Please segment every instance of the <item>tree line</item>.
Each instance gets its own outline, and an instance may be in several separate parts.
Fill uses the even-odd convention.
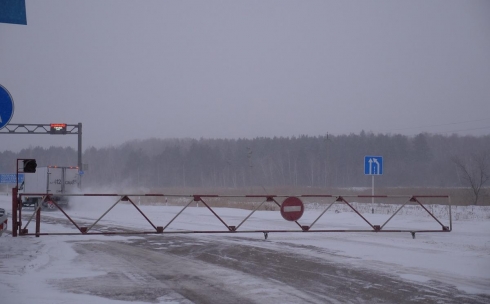
[[[477,137],[452,135],[447,136],[422,133],[415,136],[380,134],[362,132],[358,134],[339,135],[283,137],[244,139],[149,139],[129,141],[119,146],[91,147],[83,151],[83,163],[88,165],[83,176],[83,185],[92,186],[130,185],[151,188],[176,187],[209,187],[232,188],[290,186],[301,187],[370,187],[372,177],[364,175],[364,155],[383,155],[384,164],[383,175],[375,178],[378,187],[455,187],[468,186],[468,175],[488,174],[490,157],[490,135]],[[0,173],[15,173],[15,159],[20,158],[36,158],[39,166],[53,165],[72,166],[77,165],[77,151],[70,147],[30,147],[17,153],[6,151],[0,152]]]

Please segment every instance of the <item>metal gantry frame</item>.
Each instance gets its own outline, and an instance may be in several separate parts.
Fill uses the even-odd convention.
[[[56,194],[59,196],[113,197],[117,199],[112,206],[105,211],[101,216],[88,226],[80,226],[70,217],[64,209],[51,199],[52,194],[40,193],[28,193],[18,194],[16,187],[12,191],[12,231],[14,237],[18,235],[22,236],[61,235],[112,235],[119,234],[123,235],[152,234],[180,234],[203,233],[263,233],[266,240],[269,233],[300,232],[306,233],[321,232],[410,232],[415,239],[415,233],[425,232],[452,232],[451,204],[449,195],[416,195],[398,196],[378,195],[374,198],[406,198],[405,202],[397,208],[395,212],[381,225],[374,224],[367,220],[347,199],[354,198],[369,198],[374,197],[367,195],[294,195],[299,198],[330,198],[331,202],[310,225],[303,225],[296,221],[298,229],[248,230],[239,229],[265,202],[272,202],[281,207],[280,200],[285,199],[291,195],[201,195],[193,194],[189,195],[167,194]],[[41,204],[38,205],[30,216],[26,224],[22,227],[22,196],[42,195],[44,201],[51,201],[80,232],[43,233],[40,228],[41,220]],[[93,227],[109,213],[119,202],[129,202],[146,220],[153,229],[141,231],[129,231],[125,230],[108,232],[92,232]],[[171,197],[188,198],[189,202],[169,221],[161,225],[154,224],[130,197]],[[225,226],[224,230],[191,230],[168,231],[167,229],[175,219],[179,217],[193,202],[201,203]],[[442,228],[438,230],[398,229],[385,229],[386,224],[409,203],[419,204]],[[228,200],[239,198],[247,198],[262,199],[261,203],[257,206],[235,226],[227,224],[213,209],[206,201],[211,198],[223,198]],[[336,203],[345,204],[367,224],[368,228],[351,230],[339,229],[313,229],[316,222]],[[449,211],[449,226],[445,226],[439,219],[424,206],[420,200],[426,198],[443,198],[447,199]],[[28,227],[35,215],[36,221],[35,233],[29,233]]]
[[[0,130],[0,134],[42,134],[53,135],[51,132],[51,124],[14,124],[10,123]],[[66,132],[63,134],[54,134],[57,135],[67,135],[74,134],[78,135],[78,166],[79,170],[83,170],[82,157],[82,122],[77,124],[66,124]],[[81,174],[79,180],[79,187],[81,187]]]

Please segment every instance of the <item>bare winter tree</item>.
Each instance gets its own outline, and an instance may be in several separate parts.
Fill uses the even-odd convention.
[[[460,174],[460,178],[463,182],[469,186],[471,191],[473,203],[475,205],[477,205],[480,198],[484,196],[485,192],[483,187],[490,179],[490,151],[486,151],[484,152],[476,153],[471,156],[466,162],[459,157],[453,157],[453,161],[455,164]]]

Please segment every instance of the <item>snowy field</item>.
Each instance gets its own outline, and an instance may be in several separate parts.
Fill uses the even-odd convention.
[[[465,293],[490,295],[490,207],[461,207],[453,208],[453,231],[448,233],[418,233],[415,239],[408,233],[270,233],[266,241],[262,233],[218,234],[187,234],[188,239],[213,238],[227,243],[238,239],[246,243],[252,239],[261,240],[253,245],[271,249],[290,243],[290,250],[304,255],[384,272],[421,284],[432,281],[436,281],[451,285]],[[84,280],[101,274],[101,270],[95,268],[90,264],[77,261],[77,254],[72,248],[73,241],[107,242],[122,241],[143,238],[139,236],[69,236],[13,237],[7,232],[0,239],[0,303],[128,303],[124,301],[113,300],[93,295],[64,292],[52,284],[53,280],[68,278]],[[206,208],[192,204],[165,231],[206,230],[226,230],[223,224]],[[117,228],[151,231],[151,227],[132,205],[120,203],[99,222],[100,229]],[[67,212],[79,225],[88,226],[103,214],[117,199],[111,198],[87,198],[83,201],[76,201]],[[315,224],[314,229],[369,229],[368,225],[358,216],[343,206],[334,206]],[[408,206],[388,223],[385,229],[402,229],[415,230],[428,229],[441,230],[441,226],[430,217],[413,206]],[[241,226],[240,230],[291,230],[299,228],[296,224],[284,220],[278,211],[257,211]],[[141,206],[143,211],[156,226],[164,226],[183,208],[176,206]],[[60,211],[44,212],[41,232],[53,233],[60,232],[78,232],[75,228],[57,220],[65,218]],[[216,208],[216,213],[229,225],[237,225],[252,211],[232,208]],[[366,219],[377,225],[383,224],[391,214],[377,213],[371,214],[372,206],[358,207]],[[299,222],[303,225],[311,225],[325,206],[311,204]],[[447,207],[430,206],[429,210],[433,211],[443,224],[449,226]],[[11,197],[0,193],[0,207],[11,213]],[[160,298],[159,303],[185,303],[174,298]],[[35,232],[34,220],[29,227],[29,232]],[[24,216],[29,216],[33,213],[25,210]],[[28,221],[23,217],[23,225]]]

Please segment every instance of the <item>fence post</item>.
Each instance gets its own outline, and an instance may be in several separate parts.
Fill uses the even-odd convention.
[[[12,190],[12,235],[13,237],[17,237],[17,228],[18,224],[17,211],[17,194],[18,190],[17,187],[13,187]]]
[[[41,208],[40,206],[36,212],[36,237],[39,237],[40,230],[41,216]]]

